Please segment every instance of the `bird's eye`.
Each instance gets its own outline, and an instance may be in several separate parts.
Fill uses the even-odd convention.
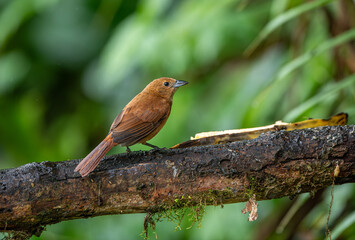
[[[169,86],[169,82],[164,82],[164,86]]]

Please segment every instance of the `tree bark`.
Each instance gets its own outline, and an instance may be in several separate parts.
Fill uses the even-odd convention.
[[[355,182],[355,125],[348,126],[325,127],[291,131],[282,131],[264,134],[256,139],[220,145],[215,145],[182,149],[167,149],[144,151],[108,156],[102,161],[94,172],[87,177],[83,178],[73,171],[80,160],[73,160],[58,162],[31,163],[12,169],[0,170],[0,231],[19,231],[39,235],[45,225],[57,223],[66,220],[112,214],[120,214],[148,212],[152,213],[170,208],[183,207],[187,202],[189,206],[201,204],[211,205],[241,202],[246,201],[255,193],[257,201],[292,196],[306,192],[313,192],[325,188],[333,183],[338,184]],[[340,172],[333,175],[337,165]]]

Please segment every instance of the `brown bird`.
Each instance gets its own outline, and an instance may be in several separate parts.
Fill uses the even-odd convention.
[[[74,171],[77,172],[79,171],[82,177],[87,175],[94,170],[101,160],[111,148],[117,145],[125,146],[127,148],[127,152],[130,152],[129,146],[139,143],[158,149],[158,147],[148,143],[147,142],[159,132],[166,122],[170,114],[173,96],[176,91],[179,87],[187,84],[189,82],[177,80],[172,78],[162,77],[151,82],[137,95],[130,101],[116,117],[112,124],[109,132],[105,139],[82,160],[77,166]]]

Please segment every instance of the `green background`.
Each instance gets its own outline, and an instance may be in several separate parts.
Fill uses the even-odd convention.
[[[172,112],[166,125],[150,143],[162,147],[168,147],[186,140],[198,132],[261,126],[280,120],[293,122],[313,118],[327,118],[339,112],[348,112],[350,124],[355,124],[355,8],[352,0],[331,1],[327,0],[308,1],[294,0],[252,1],[220,0],[100,0],[0,0],[0,168],[10,168],[36,161],[58,161],[82,158],[104,138],[113,119],[127,103],[153,79],[166,76],[190,82],[175,94]],[[288,198],[259,202],[259,219],[248,223],[247,216],[240,213],[244,203],[207,208],[200,228],[191,226],[187,218],[183,223],[182,230],[175,231],[176,224],[164,221],[157,224],[157,239],[323,239],[330,200],[330,193],[328,189],[311,197],[306,193],[292,200]],[[144,213],[68,221],[49,226],[39,239],[142,239]],[[355,185],[346,184],[334,188],[334,200],[330,222],[333,239],[355,239]],[[279,222],[283,213],[293,211],[303,213],[302,217]],[[146,146],[136,145],[131,150],[148,150]],[[309,211],[304,208],[316,200],[320,200]],[[124,148],[117,147],[108,154],[123,152]]]

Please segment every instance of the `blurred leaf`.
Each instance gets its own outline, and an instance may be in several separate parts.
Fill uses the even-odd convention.
[[[338,238],[344,231],[345,230],[352,225],[354,225],[355,223],[355,212],[353,212],[349,215],[338,224],[336,226],[331,232],[331,237],[333,239],[338,239]],[[330,237],[328,238],[329,240],[330,238]]]
[[[279,47],[275,47],[266,52],[259,59],[255,59],[253,64],[247,75],[243,78],[238,80],[242,81],[242,83],[236,90],[235,95],[231,102],[234,105],[227,111],[227,115],[223,117],[225,122],[229,119],[234,120],[233,125],[229,128],[252,127],[260,126],[267,123],[267,119],[268,115],[264,112],[270,112],[275,108],[275,104],[272,100],[272,97],[278,97],[278,95],[274,94],[260,105],[260,109],[255,103],[255,99],[270,83],[283,62],[284,57],[284,49]],[[238,109],[238,114],[235,113],[235,109]]]
[[[28,17],[32,10],[31,3],[31,1],[13,0],[8,3],[1,12],[0,15],[0,49],[4,47],[5,42],[9,37],[12,33],[13,34],[25,18]]]
[[[338,36],[328,40],[321,44],[317,47],[303,54],[290,62],[281,68],[276,77],[274,84],[276,84],[283,79],[289,74],[296,69],[301,66],[314,57],[326,51],[345,43],[350,41],[355,38],[355,29],[352,29],[339,35]]]
[[[63,69],[64,67],[74,69],[79,66],[86,64],[88,60],[95,54],[98,49],[98,44],[101,40],[102,36],[102,32],[100,28],[90,23],[92,22],[93,14],[80,1],[76,0],[77,1],[59,1],[55,8],[49,8],[41,12],[40,16],[33,20],[30,25],[30,32],[29,39],[33,46],[47,62],[54,64],[59,64]]]
[[[0,94],[4,94],[5,92],[10,90],[14,88],[22,79],[29,70],[30,66],[29,62],[28,61],[22,53],[18,52],[11,52],[0,57]]]
[[[10,37],[11,35],[15,33],[23,22],[29,17],[37,11],[39,11],[46,7],[51,5],[57,2],[57,0],[25,0],[27,1],[19,0],[13,0],[8,2],[8,3],[0,13],[0,51],[4,47],[6,42]]]
[[[293,60],[281,68],[278,72],[275,78],[269,86],[268,86],[262,91],[259,94],[255,99],[256,106],[260,106],[264,102],[266,98],[272,94],[282,81],[290,81],[289,74],[296,69],[300,67],[313,58],[318,55],[339,45],[347,42],[354,38],[355,38],[355,29],[352,29],[334,38],[328,40],[321,44],[316,48],[305,53]],[[286,119],[283,120],[287,121]]]
[[[122,82],[128,80],[137,82],[148,81],[144,76],[169,76],[179,78],[182,74],[212,65],[217,61],[241,52],[250,41],[261,26],[259,19],[264,17],[267,13],[266,8],[254,9],[237,13],[231,9],[235,0],[222,0],[217,4],[212,0],[197,1],[183,1],[175,5],[174,11],[167,11],[168,5],[165,0],[157,0],[155,1],[143,1],[140,7],[140,11],[132,15],[117,26],[98,60],[89,70],[84,83],[88,94],[96,98],[104,98],[109,95],[113,95]],[[156,1],[163,3],[159,7]],[[161,14],[166,10],[167,14]]]
[[[274,19],[269,22],[268,23],[262,30],[259,34],[248,47],[245,51],[244,53],[247,57],[248,56],[252,53],[269,34],[286,22],[306,12],[314,9],[329,3],[333,1],[334,0],[319,0],[315,1],[312,1],[291,9],[284,13],[278,16]]]
[[[291,220],[299,210],[306,202],[310,197],[308,194],[302,194],[298,196],[295,201],[285,214],[281,220],[275,231],[278,235],[279,234],[283,233],[286,227],[290,222]]]
[[[294,98],[294,102],[297,103],[304,101],[315,94],[321,86],[332,80],[334,71],[336,67],[333,58],[333,51],[327,51],[322,54],[319,54],[308,61],[307,64],[302,65],[297,73],[288,75],[293,78],[292,97]],[[320,45],[329,40],[329,28],[324,24],[325,18],[323,11],[318,11],[314,14],[312,14],[312,21],[308,25],[307,33],[305,31],[305,38],[301,47],[303,52],[311,51]],[[287,110],[294,107],[294,104],[290,106],[286,106]]]
[[[284,118],[283,121],[290,122],[294,121],[296,119],[302,114],[310,108],[334,95],[339,91],[346,88],[354,85],[355,83],[355,75],[352,75],[339,82],[332,84],[327,85],[325,91],[322,91],[302,104],[298,105],[295,109],[291,110]]]
[[[271,7],[270,14],[272,18],[275,18],[283,12],[285,11],[289,2],[289,0],[273,0],[272,3]]]

